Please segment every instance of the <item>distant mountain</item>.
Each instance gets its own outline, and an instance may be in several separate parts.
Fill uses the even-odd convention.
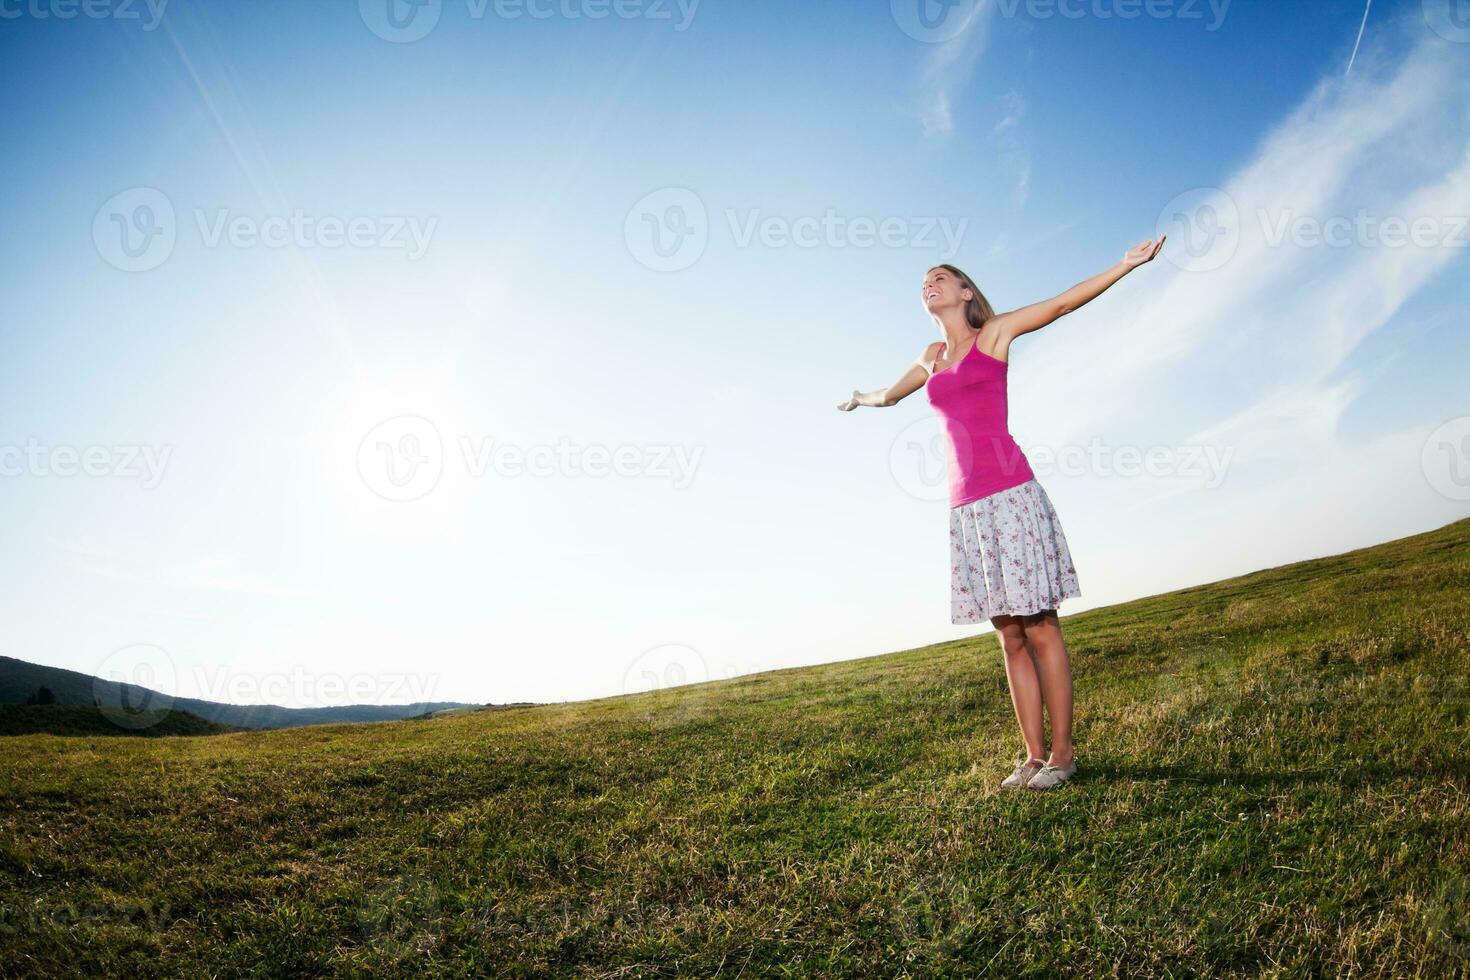
[[[140,735],[165,720],[169,711],[186,712],[207,722],[231,728],[276,729],[318,724],[371,722],[406,719],[453,708],[477,708],[486,706],[455,702],[420,702],[402,705],[357,705],[315,708],[290,708],[272,705],[252,706],[230,704],[190,698],[173,698],[145,687],[105,680],[80,672],[30,663],[0,655],[0,704],[21,705],[34,698],[40,688],[48,688],[58,706],[100,707],[103,715]]]
[[[104,736],[137,735],[154,737],[212,735],[241,730],[218,724],[181,710],[167,710],[145,727],[134,728],[117,725],[97,706],[60,704],[32,705],[0,704],[0,737],[41,733],[65,736]]]

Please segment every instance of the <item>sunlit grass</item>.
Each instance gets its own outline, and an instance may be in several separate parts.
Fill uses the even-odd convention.
[[[632,697],[403,722],[182,738],[6,738],[0,772],[0,975],[771,975],[1466,975],[1470,968],[1470,788],[1465,719],[1470,700],[1470,520],[1414,538],[1066,618],[1078,694],[1078,777],[1052,794],[998,792],[1018,745],[996,642],[988,636],[838,664],[781,671]]]

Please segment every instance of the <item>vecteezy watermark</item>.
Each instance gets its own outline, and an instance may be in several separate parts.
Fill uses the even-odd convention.
[[[1176,265],[1191,272],[1209,272],[1226,265],[1235,255],[1246,232],[1252,233],[1265,247],[1327,248],[1464,248],[1470,244],[1470,215],[1378,214],[1363,207],[1350,214],[1306,214],[1290,208],[1251,208],[1248,221],[1234,197],[1218,187],[1203,187],[1187,191],[1168,202],[1157,217],[1157,233],[1167,233],[1179,246],[1163,253]]]
[[[942,43],[956,38],[967,30],[989,0],[890,0],[890,11],[894,21],[903,32],[913,39],[926,43]]]
[[[707,682],[730,679],[764,669],[763,665],[751,661],[743,667],[735,663],[725,663],[716,671],[698,649],[684,643],[668,642],[645,649],[629,661],[622,680],[622,694],[640,696],[634,703],[636,713],[665,724],[682,722],[706,707],[713,692]]]
[[[1219,188],[1203,187],[1187,191],[1174,197],[1161,209],[1156,224],[1156,235],[1168,235],[1175,244],[1175,248],[1163,250],[1173,263],[1188,271],[1199,272],[1213,271],[1227,264],[1239,248],[1241,233],[1239,210],[1232,197]]]
[[[365,671],[341,672],[307,670],[299,664],[283,670],[241,670],[233,666],[197,664],[188,672],[181,672],[171,654],[154,644],[140,643],[121,648],[108,655],[94,672],[93,701],[104,717],[121,728],[136,731],[147,729],[163,721],[176,704],[176,693],[186,680],[199,699],[230,705],[275,705],[315,708],[346,704],[390,707],[431,703],[440,680],[439,674]]]
[[[700,0],[465,0],[465,13],[470,20],[479,21],[491,16],[499,20],[602,20],[612,17],[627,20],[670,21],[675,32],[684,32],[692,25]],[[359,0],[359,13],[364,24],[377,37],[393,43],[410,43],[426,37],[440,22],[445,5],[444,0]]]
[[[1158,907],[1101,900],[1067,901],[1042,899],[1025,901],[1006,898],[947,874],[932,874],[918,877],[891,908],[891,922],[909,958],[938,962],[962,955],[975,942],[1005,942],[1006,937],[1018,934],[1059,938],[1105,932],[1112,935],[1220,937],[1229,926],[1223,914],[1212,908],[1183,905]]]
[[[1132,20],[1143,18],[1158,20],[1201,21],[1207,33],[1217,31],[1223,24],[1233,0],[995,0],[999,16],[1006,18],[1026,17],[1030,19],[1045,20],[1058,17],[1073,20],[1088,18],[1104,20]]]
[[[101,205],[94,217],[92,229],[93,241],[103,259],[120,270],[130,272],[148,271],[162,264],[172,254],[177,234],[176,216],[171,200],[158,189],[147,187],[136,187],[116,194]]]
[[[358,472],[365,485],[379,496],[391,501],[408,502],[427,496],[438,485],[444,469],[444,445],[438,429],[430,420],[417,416],[405,415],[385,420],[367,433],[359,445],[357,453]]]
[[[634,259],[653,272],[672,272],[689,268],[702,257],[709,241],[710,229],[707,210],[701,198],[688,188],[665,188],[648,194],[635,203],[625,217],[624,232],[625,242]]]
[[[1086,446],[1073,444],[1056,447],[1040,444],[1027,451],[1026,455],[1036,476],[1095,477],[1133,479],[1142,478],[1199,480],[1203,489],[1216,489],[1223,483],[1237,447],[1212,444],[1153,445],[1145,447],[1133,445],[1109,446],[1094,436]]]
[[[1470,3],[1465,0],[1422,0],[1422,12],[1427,25],[1437,34],[1447,40],[1457,43],[1470,43]]]
[[[1148,668],[1152,689],[1147,701],[1172,723],[1174,730],[1182,734],[1229,720],[1238,708],[1246,682],[1243,652],[1225,651],[1220,647],[1196,647],[1192,649],[1175,649],[1166,662]]]
[[[44,20],[72,20],[79,16],[96,20],[141,21],[143,31],[153,31],[161,23],[168,0],[0,0],[0,20],[14,20],[25,18]]]
[[[1296,707],[1311,705],[1332,704],[1356,706],[1378,704],[1417,704],[1470,705],[1470,679],[1450,674],[1394,676],[1367,670],[1351,670],[1330,676],[1296,675],[1253,683],[1251,693],[1253,701],[1262,705],[1278,702]]]
[[[943,216],[893,217],[844,216],[829,208],[819,216],[801,216],[793,218],[763,214],[759,209],[747,209],[744,213],[728,208],[725,213],[736,247],[745,248],[756,242],[767,248],[840,248],[941,249],[940,258],[947,259],[956,255],[969,222],[968,218],[960,218],[956,223]]]
[[[627,694],[657,692],[710,680],[711,674],[707,661],[699,651],[683,643],[665,643],[643,651],[629,663],[623,678],[622,693]]]
[[[896,24],[909,37],[925,43],[941,43],[952,40],[965,32],[989,4],[998,16],[1008,19],[1026,18],[1035,20],[1091,18],[1105,20],[1132,20],[1144,17],[1157,20],[1201,21],[1208,32],[1214,32],[1223,25],[1232,0],[890,0],[890,11]]]
[[[94,703],[106,719],[121,728],[137,731],[149,728],[163,720],[173,708],[173,691],[178,690],[178,675],[174,661],[166,651],[152,644],[134,644],[116,650],[107,656],[94,672],[93,691]]]
[[[1461,501],[1470,500],[1470,416],[1461,416],[1446,422],[1433,431],[1426,440],[1421,453],[1421,466],[1426,479],[1432,488],[1446,498]]]
[[[604,934],[615,932],[664,930],[676,921],[686,928],[694,921],[708,922],[721,916],[720,909],[700,903],[675,905],[640,900],[637,896],[607,900],[578,893],[543,901],[518,901],[509,895],[499,895],[468,913],[457,916],[457,925],[466,927],[480,939],[493,942],[513,941],[530,937],[575,933]]]
[[[217,209],[211,214],[196,208],[194,213],[203,244],[210,249],[223,243],[238,248],[339,248],[404,250],[409,261],[417,261],[426,253],[438,221],[437,217],[397,216],[314,217],[297,207],[287,215],[261,218],[247,215],[232,215],[228,209]]]
[[[1452,956],[1461,960],[1470,959],[1470,876],[1457,876],[1444,884],[1428,907],[1427,916],[1431,944]]]
[[[359,476],[367,488],[387,501],[406,502],[424,498],[438,486],[449,459],[455,459],[466,476],[477,480],[489,473],[501,478],[645,478],[669,480],[677,491],[690,486],[705,447],[663,444],[582,445],[563,437],[555,443],[514,444],[490,435],[461,433],[451,443],[457,453],[446,453],[445,441],[434,422],[419,416],[405,415],[388,419],[371,429],[360,441],[356,456]]]
[[[439,674],[359,671],[345,673],[310,671],[298,664],[281,671],[241,671],[227,665],[197,665],[193,672],[193,687],[203,699],[232,704],[255,705],[268,704],[292,707],[322,707],[345,704],[386,706],[403,704],[418,705],[432,701],[440,680]]]
[[[192,212],[200,243],[204,248],[341,249],[403,251],[410,262],[424,257],[437,227],[438,217],[312,215],[299,207],[280,215],[257,216],[233,213],[229,208],[205,209],[196,207]],[[92,230],[93,243],[104,260],[124,272],[143,272],[159,267],[173,254],[179,231],[175,207],[167,195],[154,187],[137,187],[121,192],[104,202],[94,216]]]
[[[1289,209],[1273,212],[1258,208],[1255,213],[1266,245],[1275,248],[1287,243],[1304,248],[1323,246],[1336,248],[1369,247],[1401,248],[1405,246],[1463,248],[1470,244],[1470,216],[1421,215],[1412,217],[1393,215],[1376,215],[1363,208],[1351,215],[1318,216],[1297,214]]]
[[[173,446],[126,445],[51,446],[30,437],[24,445],[0,445],[0,478],[36,477],[41,478],[69,478],[73,477],[137,479],[144,490],[152,490],[161,483]]]
[[[958,432],[953,450],[957,463],[968,466],[979,452],[988,455],[1002,473],[1018,473],[1026,462],[1038,479],[1053,476],[1074,477],[1178,479],[1197,482],[1203,489],[1217,489],[1224,481],[1236,447],[1205,444],[1110,445],[1095,436],[1087,444],[1037,445],[1024,449],[1004,438],[983,437],[977,442]],[[932,414],[903,426],[889,446],[888,468],[897,485],[919,500],[941,501],[949,498],[948,480],[951,448],[942,423]]]
[[[0,904],[0,936],[24,933],[40,933],[57,930],[103,929],[110,930],[133,930],[155,936],[163,934],[179,916],[174,915],[167,903],[157,905],[147,902],[86,902],[64,901],[15,904]]]
[[[369,944],[396,959],[419,957],[431,952],[441,939],[441,903],[438,890],[428,878],[417,874],[405,874],[385,880],[365,894],[359,908],[359,924],[363,935]]]
[[[732,245],[743,250],[754,245],[769,249],[871,249],[875,248],[936,250],[939,261],[946,261],[958,253],[970,219],[939,216],[891,216],[845,215],[830,207],[819,214],[790,216],[765,214],[760,208],[727,208],[723,213]],[[624,222],[625,243],[633,259],[656,273],[678,271],[691,267],[703,256],[713,231],[706,205],[699,195],[686,187],[661,188],[639,199],[627,212]]]

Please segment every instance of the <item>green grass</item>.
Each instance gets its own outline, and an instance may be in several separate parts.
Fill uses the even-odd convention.
[[[579,976],[972,975],[1381,977],[1470,975],[1470,769],[1465,730],[1470,697],[1470,520],[1424,535],[1065,618],[1077,683],[1079,776],[1052,794],[997,792],[1018,745],[996,642],[990,635],[862,660],[769,673],[647,695],[400,722],[179,738],[9,738],[0,771],[0,976],[575,975]]]

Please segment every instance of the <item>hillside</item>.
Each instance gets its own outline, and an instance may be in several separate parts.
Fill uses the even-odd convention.
[[[91,706],[98,702],[109,706],[140,705],[148,718],[153,706],[163,704],[226,728],[271,729],[321,724],[372,722],[407,719],[451,708],[480,708],[459,702],[421,702],[404,705],[356,705],[315,708],[290,708],[273,705],[240,705],[189,698],[167,698],[145,687],[103,680],[81,672],[31,663],[11,657],[0,656],[0,704],[21,705],[41,687],[49,687],[59,705]]]
[[[1077,681],[1079,776],[1052,794],[997,792],[1018,745],[997,647],[989,635],[881,656],[602,701],[452,714],[420,721],[228,734],[205,739],[9,738],[0,768],[0,904],[8,918],[0,975],[735,976],[739,975],[1470,976],[1470,682],[1470,520],[1421,535],[1065,618]]]
[[[39,733],[73,736],[140,736],[149,737],[210,735],[239,730],[207,721],[184,711],[174,710],[163,713],[148,726],[138,729],[120,727],[96,707],[79,705],[28,705],[0,704],[0,736],[26,735]]]

